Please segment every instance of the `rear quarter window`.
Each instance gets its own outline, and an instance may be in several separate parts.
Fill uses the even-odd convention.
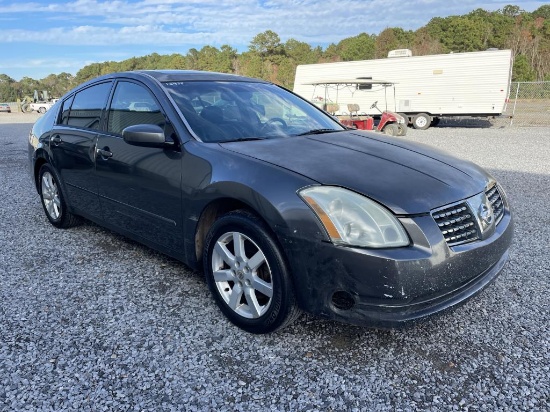
[[[107,99],[111,90],[112,82],[106,82],[91,86],[78,92],[75,96],[71,106],[67,122],[67,125],[81,128],[90,129],[99,129],[102,113],[106,106]]]

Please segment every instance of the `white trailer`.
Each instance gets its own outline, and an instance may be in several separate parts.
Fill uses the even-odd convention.
[[[391,110],[403,115],[415,128],[424,129],[438,122],[440,117],[459,116],[472,116],[479,117],[498,116],[505,111],[510,86],[512,65],[512,50],[489,50],[480,52],[456,53],[409,57],[411,53],[396,53],[407,57],[395,57],[371,60],[302,65],[297,66],[294,87],[294,92],[315,103],[338,103],[339,109],[335,114],[340,115],[348,115],[347,104],[359,105],[361,113],[375,116],[381,114],[376,107],[371,107],[376,101],[382,109]],[[322,87],[311,83],[321,83],[328,78],[332,80],[345,79],[383,79],[395,84],[395,90],[390,91],[387,87],[374,86],[370,89],[355,86],[347,88]]]

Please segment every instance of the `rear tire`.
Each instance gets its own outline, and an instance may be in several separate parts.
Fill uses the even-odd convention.
[[[257,217],[249,212],[240,210],[228,213],[217,220],[211,228],[206,238],[203,255],[203,266],[207,283],[216,302],[223,314],[235,325],[248,332],[257,334],[270,333],[286,326],[296,319],[300,313],[296,303],[291,277],[280,249],[266,225]]]
[[[63,191],[60,184],[60,179],[55,169],[46,163],[40,169],[39,173],[38,188],[43,208],[48,219],[52,225],[58,228],[69,228],[79,223],[79,218],[70,212],[69,212]]]
[[[413,117],[413,125],[415,129],[424,130],[428,129],[430,126],[431,122],[431,118],[428,114],[424,113],[420,113]]]
[[[399,128],[397,124],[393,123],[390,123],[383,127],[383,133],[390,136],[398,136],[399,134]]]
[[[399,124],[401,123],[397,124],[398,132],[397,136],[401,136],[401,137],[406,135],[407,133],[407,126],[404,124]]]
[[[46,108],[44,107],[40,107],[38,111],[40,112],[38,113],[44,114],[46,112]]]

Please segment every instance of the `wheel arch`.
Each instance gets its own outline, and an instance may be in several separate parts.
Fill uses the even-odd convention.
[[[44,164],[49,163],[47,159],[43,156],[38,156],[40,157],[37,157],[34,163],[33,170],[33,178],[35,186],[36,189],[39,194],[40,192],[39,177],[39,173],[41,168]]]
[[[202,261],[204,245],[208,232],[217,219],[230,212],[238,210],[243,210],[252,214],[263,222],[282,251],[284,250],[281,246],[279,239],[272,226],[255,207],[245,201],[230,197],[219,197],[209,202],[202,210],[198,219],[194,234],[194,243],[195,247],[193,256],[199,266]],[[284,220],[279,215],[281,221]]]

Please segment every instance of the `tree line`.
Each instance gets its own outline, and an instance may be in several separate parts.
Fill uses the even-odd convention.
[[[377,35],[364,33],[344,39],[323,49],[292,38],[283,43],[278,34],[270,30],[258,34],[251,40],[247,51],[240,53],[228,44],[218,48],[207,45],[198,50],[193,47],[185,54],[160,55],[156,53],[140,57],[135,57],[119,62],[111,61],[90,64],[79,70],[75,76],[69,73],[51,74],[40,81],[25,76],[18,82],[4,74],[0,74],[0,101],[12,101],[29,96],[33,97],[34,90],[46,90],[50,96],[59,97],[78,84],[97,76],[120,71],[158,69],[173,69],[204,70],[238,74],[267,80],[292,89],[296,66],[304,64],[385,58],[391,49],[411,49],[414,55],[420,55],[480,51],[491,48],[511,49],[514,57],[512,81],[550,81],[550,5],[544,5],[533,12],[527,12],[514,5],[510,5],[493,12],[477,9],[465,15],[433,18],[428,24],[414,31],[397,28],[386,28]]]

